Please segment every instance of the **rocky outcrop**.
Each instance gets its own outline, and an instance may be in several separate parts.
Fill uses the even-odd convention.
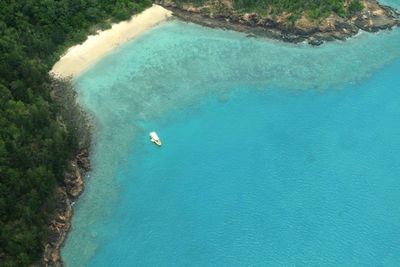
[[[184,20],[210,27],[217,27],[225,29],[234,30],[281,40],[289,42],[301,42],[306,41],[311,44],[318,45],[325,41],[340,40],[344,40],[356,34],[360,29],[369,32],[374,32],[384,29],[390,29],[395,26],[399,26],[399,12],[393,8],[381,5],[375,0],[367,0],[363,1],[364,9],[349,18],[345,17],[341,17],[334,13],[327,18],[317,20],[313,21],[305,14],[294,22],[289,21],[290,14],[284,13],[278,16],[269,14],[265,15],[261,15],[256,13],[239,13],[233,9],[232,4],[230,0],[212,0],[206,1],[204,5],[196,6],[188,4],[178,5],[171,0],[155,0],[156,3],[172,11],[174,15]]]
[[[71,222],[73,211],[71,204],[71,201],[76,200],[83,191],[84,187],[83,177],[85,173],[90,170],[90,162],[88,156],[88,149],[81,149],[70,163],[71,168],[64,176],[64,185],[57,186],[54,197],[56,205],[56,216],[48,223],[49,232],[45,246],[42,265],[45,266],[64,266],[60,253],[60,250],[64,244],[67,236],[71,228]]]
[[[89,162],[87,149],[83,149],[78,153],[76,157],[71,163],[71,171],[65,174],[64,182],[66,187],[67,192],[69,197],[74,200],[83,192],[84,188],[84,183],[82,177],[82,173],[90,169],[90,162]]]
[[[43,266],[64,266],[60,254],[60,249],[63,245],[66,239],[67,234],[71,229],[71,220],[73,212],[71,205],[70,200],[67,194],[65,187],[57,186],[55,196],[57,206],[56,211],[57,215],[54,219],[50,221],[49,226],[49,230],[50,232],[47,237],[43,259]]]

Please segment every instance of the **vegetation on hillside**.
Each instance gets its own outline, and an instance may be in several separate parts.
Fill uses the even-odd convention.
[[[313,19],[324,17],[328,17],[333,12],[342,17],[350,16],[355,13],[362,10],[364,8],[359,0],[229,0],[233,2],[233,7],[239,12],[255,12],[261,14],[274,14],[279,15],[284,12],[293,14],[292,19],[296,19],[300,17],[303,12],[309,15]],[[207,0],[175,0],[178,4],[187,3],[191,3],[198,6],[204,4]]]
[[[342,0],[261,0],[257,1],[251,0],[234,0],[234,7],[241,11],[255,11],[261,13],[280,14],[283,12],[295,14],[300,14],[305,11],[311,18],[328,17],[333,12],[343,17],[350,15],[358,11],[362,10],[363,7],[359,0],[352,0],[348,1]]]
[[[38,261],[42,253],[47,231],[46,222],[52,211],[51,195],[57,183],[63,183],[62,178],[68,162],[77,146],[77,139],[74,127],[61,116],[61,105],[52,100],[49,93],[51,82],[48,72],[59,56],[68,46],[84,41],[87,35],[95,30],[94,24],[102,28],[109,27],[109,19],[116,21],[125,19],[151,5],[151,0],[1,0],[0,5],[0,266],[26,266]]]

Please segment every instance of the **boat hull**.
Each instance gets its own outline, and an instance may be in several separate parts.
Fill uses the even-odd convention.
[[[156,140],[152,138],[151,137],[151,141],[157,145],[160,146],[162,146],[162,144],[160,140]]]

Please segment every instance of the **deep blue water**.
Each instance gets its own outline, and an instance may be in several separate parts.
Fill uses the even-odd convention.
[[[178,22],[169,22],[116,50],[76,80],[82,103],[97,119],[96,145],[92,154],[93,170],[88,178],[87,189],[76,205],[73,228],[62,254],[69,266],[290,266],[296,265],[397,266],[400,260],[400,31],[363,34],[346,42],[334,42],[315,48],[304,44],[294,45],[268,40],[247,38],[240,34],[208,29]],[[148,132],[156,130],[163,142],[161,149],[149,142]]]

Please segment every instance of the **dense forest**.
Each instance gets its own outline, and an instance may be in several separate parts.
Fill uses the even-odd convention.
[[[48,73],[63,51],[71,45],[84,41],[87,35],[98,29],[110,27],[110,22],[123,20],[151,5],[152,0],[0,0],[0,266],[27,266],[40,260],[47,232],[46,223],[52,214],[54,208],[51,199],[56,183],[63,183],[63,175],[74,152],[77,148],[77,139],[75,128],[61,116],[62,105],[50,97],[51,78]]]
[[[295,14],[298,16],[303,12],[307,13],[311,18],[316,19],[322,17],[328,17],[333,12],[342,17],[349,16],[358,11],[362,10],[363,6],[359,0],[284,0],[260,0],[256,1],[252,0],[234,0],[234,7],[240,11],[255,11],[261,13],[281,14],[283,12]]]
[[[342,17],[350,16],[355,13],[362,10],[363,6],[359,0],[228,0],[233,3],[233,7],[239,12],[255,12],[261,14],[272,14],[279,15],[284,12],[292,14],[291,19],[295,20],[300,17],[302,13],[306,13],[312,19],[316,19],[329,16],[333,12]],[[188,3],[192,3],[196,5],[201,5],[208,1],[206,0],[174,0],[177,4]]]

